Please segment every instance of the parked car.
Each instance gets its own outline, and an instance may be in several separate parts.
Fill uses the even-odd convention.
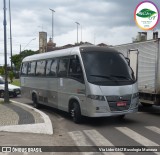
[[[0,75],[0,79],[3,79],[2,75],[1,77]]]
[[[10,84],[8,84],[9,96],[16,97],[18,97],[16,96],[21,94],[21,91],[20,87]],[[0,98],[3,98],[4,96],[5,84],[5,80],[4,82],[3,77],[0,76]]]

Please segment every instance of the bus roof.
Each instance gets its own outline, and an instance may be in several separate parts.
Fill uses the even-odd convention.
[[[83,52],[96,51],[102,52],[100,51],[113,52],[117,52],[117,51],[111,48],[105,47],[101,47],[93,45],[81,45],[83,46],[78,46],[70,48],[69,48],[58,50],[53,51],[39,54],[37,54],[25,57],[22,62],[26,62],[38,60],[47,59],[54,57],[58,57],[71,55],[73,53],[75,54],[81,52],[79,51]]]
[[[55,57],[66,56],[70,55],[71,51],[75,50],[73,51],[79,51],[79,46],[75,47],[65,49],[57,50],[49,52],[37,54],[25,57],[22,62],[32,61],[37,60],[44,59],[48,59],[52,57]]]

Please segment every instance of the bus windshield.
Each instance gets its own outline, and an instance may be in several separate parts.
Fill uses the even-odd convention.
[[[96,51],[92,52],[81,52],[82,57],[84,65],[87,78],[88,82],[98,85],[110,86],[119,85],[124,85],[133,84],[135,81],[134,75],[132,70],[129,66],[123,55],[117,52],[109,52]]]

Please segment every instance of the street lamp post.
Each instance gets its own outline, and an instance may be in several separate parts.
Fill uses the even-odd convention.
[[[75,22],[77,25],[77,45],[78,43],[78,25],[81,25],[77,22]]]
[[[9,103],[9,99],[8,84],[8,77],[7,62],[7,33],[6,24],[7,26],[6,17],[6,0],[2,1],[4,2],[4,23],[3,21],[4,29],[4,52],[5,66],[5,88],[4,97],[4,101],[5,103]]]
[[[56,12],[52,9],[50,9],[52,12],[52,40],[54,43],[53,35],[54,37],[54,12]]]
[[[23,49],[23,52],[27,46],[34,40],[36,40],[36,38],[31,39],[28,43],[27,43]],[[20,50],[21,50],[21,44],[20,46]],[[20,52],[21,52],[22,51],[20,51]]]
[[[12,60],[12,33],[11,20],[11,9],[10,0],[9,1],[9,13],[10,27],[10,47],[11,61],[11,71],[13,69]]]

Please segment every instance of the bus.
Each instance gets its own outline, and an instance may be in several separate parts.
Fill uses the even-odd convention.
[[[138,109],[139,97],[137,82],[137,78],[135,77],[132,69],[129,64],[129,59],[125,58],[122,53],[120,53],[113,49],[105,47],[91,46],[79,46],[45,53],[37,54],[30,56],[24,58],[21,65],[20,75],[21,87],[21,92],[23,97],[26,97],[31,99],[35,108],[38,108],[41,104],[53,107],[69,113],[73,119],[74,123],[80,123],[82,119],[82,116],[93,117],[99,117],[116,116],[122,118],[127,114],[137,112]]]

